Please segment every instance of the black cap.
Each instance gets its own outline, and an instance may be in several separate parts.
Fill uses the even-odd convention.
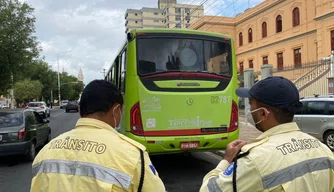
[[[264,79],[259,81],[251,88],[238,88],[235,93],[240,97],[248,98],[252,97],[268,105],[278,108],[285,109],[291,112],[296,112],[303,106],[300,101],[298,89],[296,87],[291,81],[283,77],[275,76],[272,77],[268,77]]]

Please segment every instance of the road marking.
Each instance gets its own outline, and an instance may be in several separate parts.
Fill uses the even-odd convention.
[[[52,117],[54,118],[60,115],[65,113],[66,112],[62,112],[58,114]]]

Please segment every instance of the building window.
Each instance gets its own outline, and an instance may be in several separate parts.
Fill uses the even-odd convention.
[[[254,60],[249,60],[249,68],[254,68],[253,61]]]
[[[240,62],[239,65],[239,73],[242,74],[243,74],[244,68],[243,62]]]
[[[263,59],[263,65],[269,64],[268,63],[268,56],[264,56]]]
[[[293,27],[300,25],[300,15],[299,8],[297,7],[293,9]]]
[[[264,22],[262,24],[262,38],[268,37],[267,36],[267,24],[268,23]]]
[[[181,24],[179,22],[177,25],[176,23],[176,28],[181,28]]]
[[[299,67],[303,66],[302,65],[301,54],[301,50],[299,47],[298,49],[294,49],[294,64],[296,68]]]
[[[281,15],[278,15],[276,18],[276,31],[277,33],[282,32],[282,19]]]
[[[185,8],[185,13],[190,13],[190,8]]]
[[[138,23],[138,21],[135,21],[135,23]]]
[[[135,16],[138,16],[137,12],[136,14],[135,12]]]
[[[185,24],[186,28],[189,28],[190,24],[186,24],[186,26]]]
[[[158,20],[154,20],[155,23],[158,23],[160,21]]]
[[[279,70],[283,70],[284,67],[283,62],[283,53],[277,53],[277,69]]]
[[[239,34],[239,46],[242,46],[243,44],[243,36],[241,31]]]
[[[181,8],[175,8],[175,13],[181,13]]]
[[[158,15],[159,14],[155,12],[154,15]]]
[[[181,16],[175,16],[175,20],[177,21],[181,21]]]
[[[334,51],[334,30],[332,30],[331,33],[331,51]]]
[[[253,40],[252,31],[251,27],[248,31],[248,41],[250,44]]]

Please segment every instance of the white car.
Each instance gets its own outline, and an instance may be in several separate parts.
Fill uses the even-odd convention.
[[[26,108],[29,109],[31,109],[35,111],[41,115],[42,117],[47,118],[45,117],[50,117],[50,110],[48,106],[47,106],[45,102],[39,101],[37,102],[30,102],[27,106]]]

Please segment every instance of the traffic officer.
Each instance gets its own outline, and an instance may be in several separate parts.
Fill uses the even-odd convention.
[[[121,118],[123,100],[121,95],[115,86],[110,82],[102,80],[94,80],[86,86],[82,94],[80,104],[80,113],[81,117],[78,121],[74,129],[61,135],[54,139],[43,148],[36,157],[32,166],[33,177],[31,187],[31,192],[92,192],[96,191],[101,192],[135,192],[139,191],[148,192],[165,192],[165,187],[153,165],[144,146],[118,133],[114,128],[119,126]]]
[[[240,141],[236,141],[229,144],[226,150],[224,159],[219,163],[217,167],[206,175],[200,190],[202,192],[228,192],[232,191],[245,192],[251,192],[270,191],[281,192],[285,191],[292,192],[334,192],[334,156],[328,147],[315,138],[305,133],[301,132],[296,123],[292,122],[295,112],[301,109],[302,105],[299,101],[299,94],[295,85],[290,81],[282,77],[268,77],[256,83],[251,89],[243,88],[239,88],[236,92],[238,96],[249,98],[250,104],[250,108],[247,112],[247,120],[263,133],[250,144],[245,145],[245,142]],[[241,148],[240,154],[237,152]]]

